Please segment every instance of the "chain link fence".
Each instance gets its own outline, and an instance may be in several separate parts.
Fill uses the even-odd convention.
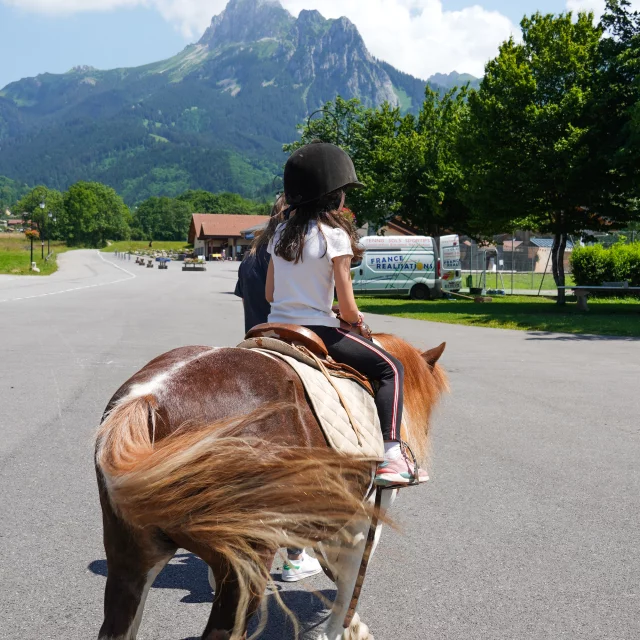
[[[473,287],[490,291],[502,291],[515,294],[519,293],[526,294],[556,291],[552,273],[551,254],[551,240],[538,240],[538,245],[527,242],[510,240],[496,245],[479,245],[471,240],[463,240],[461,244],[461,257],[463,281],[467,288]],[[567,284],[572,284],[570,258],[573,245],[570,244],[565,255],[565,272],[567,276]]]

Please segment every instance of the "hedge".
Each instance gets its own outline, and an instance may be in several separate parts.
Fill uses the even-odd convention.
[[[640,286],[640,243],[636,242],[632,244],[626,244],[618,243],[607,249],[600,245],[576,248],[572,253],[571,258],[572,271],[576,285],[581,286],[597,286],[605,282],[617,282],[628,281],[631,286]]]

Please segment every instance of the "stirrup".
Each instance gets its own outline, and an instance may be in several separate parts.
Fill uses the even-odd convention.
[[[415,486],[420,484],[419,477],[419,472],[420,468],[416,457],[413,451],[408,443],[402,440],[399,442],[404,454],[409,453],[414,466],[413,480],[406,486]]]

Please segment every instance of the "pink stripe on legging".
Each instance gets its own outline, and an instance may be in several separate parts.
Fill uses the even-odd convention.
[[[346,337],[359,343],[375,353],[381,357],[391,366],[394,373],[395,384],[394,385],[394,401],[392,419],[391,439],[397,440],[397,418],[399,399],[399,375],[396,367],[392,360],[390,360],[384,352],[382,352],[369,342],[339,328],[337,330]]]

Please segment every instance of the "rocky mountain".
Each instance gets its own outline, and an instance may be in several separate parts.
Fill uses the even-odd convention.
[[[141,67],[103,71],[83,66],[61,75],[46,74],[12,83],[0,91],[0,174],[31,184],[43,183],[61,189],[80,179],[100,180],[116,188],[131,203],[152,195],[174,195],[189,188],[226,189],[250,196],[268,188],[284,162],[281,145],[296,138],[296,126],[316,109],[335,97],[358,98],[368,107],[388,102],[409,111],[420,107],[426,83],[372,57],[355,25],[347,19],[327,20],[318,11],[302,11],[297,20],[275,0],[230,0],[225,10],[213,19],[200,41],[167,60]]]
[[[461,74],[456,71],[454,71],[449,74],[434,74],[427,80],[431,85],[441,87],[448,90],[454,87],[460,87],[468,84],[473,88],[478,88],[480,84],[481,79],[469,74]]]

